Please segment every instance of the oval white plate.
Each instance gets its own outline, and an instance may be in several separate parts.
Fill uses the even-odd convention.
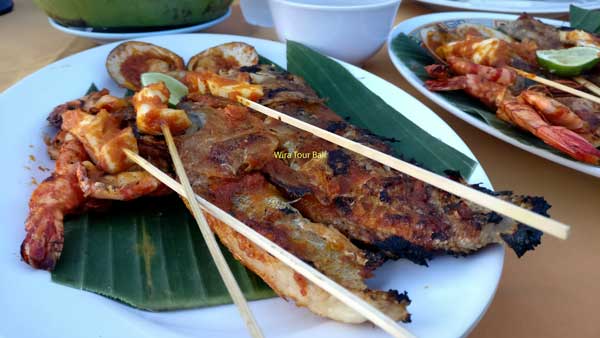
[[[29,76],[4,92],[0,98],[0,132],[4,138],[0,146],[5,161],[0,208],[4,223],[0,230],[0,264],[4,282],[0,284],[0,317],[5,319],[0,327],[0,336],[11,337],[196,337],[201,336],[215,338],[246,337],[247,333],[235,307],[230,305],[201,309],[160,313],[140,311],[97,295],[52,283],[47,272],[33,270],[19,259],[19,246],[24,236],[23,224],[27,213],[27,201],[34,187],[30,182],[32,175],[39,181],[49,174],[36,169],[38,165],[51,167],[42,138],[47,129],[45,117],[55,105],[82,95],[93,81],[100,88],[105,87],[117,94],[123,93],[108,76],[104,66],[106,56],[117,44],[108,44],[63,59]],[[465,335],[477,322],[491,302],[501,274],[504,254],[503,246],[495,245],[466,258],[442,257],[433,260],[429,268],[402,261],[388,263],[376,272],[377,277],[368,283],[382,289],[407,290],[414,303],[409,308],[413,316],[413,322],[405,326],[420,337],[453,338]],[[384,332],[370,325],[347,325],[320,318],[306,310],[278,298],[250,303],[267,337],[330,338],[388,337]],[[451,128],[421,103],[395,86],[359,68],[343,64],[361,81],[390,104],[422,127],[472,158],[472,153]],[[286,66],[285,45],[276,42],[237,36],[205,34],[185,34],[140,39],[171,49],[186,59],[198,52],[214,45],[232,41],[243,41],[255,46],[259,53],[282,66]],[[491,184],[479,165],[469,181]]]
[[[491,1],[487,0],[416,0],[436,8],[445,9],[454,9],[478,11],[510,13],[517,14],[525,12],[538,15],[549,15],[558,16],[568,14],[570,3],[582,8],[591,9],[596,9],[600,8],[600,1],[594,0],[562,0],[564,1],[557,0],[551,1],[539,0],[535,1],[517,0]]]
[[[424,95],[457,117],[487,133],[526,151],[562,165],[593,176],[600,177],[600,167],[576,161],[553,153],[548,150],[525,144],[511,137],[504,134],[500,131],[475,117],[461,110],[448,101],[442,96],[425,88],[422,80],[417,77],[395,54],[392,49],[391,43],[396,36],[402,33],[409,35],[414,34],[419,31],[421,27],[437,22],[451,22],[456,25],[460,22],[472,22],[477,21],[480,25],[495,20],[515,20],[517,16],[508,14],[490,13],[456,12],[450,12],[448,13],[439,13],[424,15],[412,18],[402,22],[394,27],[388,38],[388,53],[393,63],[402,76],[414,87]],[[568,26],[568,22],[546,19],[541,19],[543,22],[558,26]]]
[[[172,34],[176,34],[191,33],[200,31],[216,25],[227,19],[231,14],[231,8],[228,8],[227,12],[222,16],[210,21],[190,26],[180,28],[151,31],[141,32],[122,33],[110,32],[93,32],[90,28],[72,27],[65,26],[57,22],[53,18],[48,18],[50,25],[54,28],[65,33],[76,36],[90,39],[102,44],[121,40],[137,39],[145,37]]]

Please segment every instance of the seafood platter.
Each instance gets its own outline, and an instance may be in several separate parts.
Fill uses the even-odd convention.
[[[0,101],[3,109],[15,106],[13,99],[31,90],[40,93],[37,101],[20,103],[33,112],[15,134],[41,162],[35,185],[23,189],[23,179],[32,173],[15,172],[14,201],[2,207],[14,209],[11,231],[0,243],[3,249],[22,243],[8,262],[21,303],[8,304],[18,312],[35,302],[51,321],[66,315],[83,326],[100,328],[94,317],[115,321],[105,334],[145,332],[150,336],[172,337],[191,336],[201,330],[215,337],[261,336],[247,307],[239,304],[218,261],[208,238],[205,245],[186,209],[191,209],[198,224],[206,223],[218,238],[232,273],[244,294],[265,335],[288,337],[340,335],[347,337],[458,337],[467,335],[490,304],[500,278],[505,248],[509,255],[534,255],[544,232],[565,239],[569,228],[549,218],[550,204],[542,197],[495,191],[469,149],[445,123],[414,98],[364,70],[324,56],[298,43],[283,44],[237,36],[204,34],[155,37],[106,45],[66,58],[39,71],[7,91]],[[498,31],[479,23],[426,25],[411,33],[413,38],[424,37],[423,45],[434,61],[421,69],[431,78],[418,84],[427,91],[464,91],[495,111],[503,123],[529,132],[561,155],[542,150],[563,160],[595,168],[599,161],[600,125],[574,109],[588,104],[543,86],[521,81],[510,66],[536,73],[530,60],[537,48],[528,34],[544,34],[557,38],[542,40],[560,46],[598,41],[580,31],[556,31],[525,15]],[[51,303],[69,302],[67,313],[53,314]],[[15,116],[3,116],[3,128],[14,124]],[[75,327],[73,337],[87,329]],[[348,112],[365,103],[353,116]],[[205,211],[195,212],[196,201]],[[245,319],[240,319],[232,298]],[[523,34],[523,26],[535,28]]]

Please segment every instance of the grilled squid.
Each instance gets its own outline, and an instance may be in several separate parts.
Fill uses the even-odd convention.
[[[191,122],[184,111],[179,109],[169,109],[167,104],[170,94],[169,90],[163,82],[149,84],[133,96],[133,104],[136,111],[136,123],[139,130],[144,133],[154,135],[158,135],[162,134],[161,128],[161,124],[167,124],[173,133],[179,133],[186,130],[191,124]]]

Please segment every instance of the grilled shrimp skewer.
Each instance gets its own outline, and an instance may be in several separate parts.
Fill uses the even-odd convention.
[[[426,81],[427,88],[433,91],[464,90],[470,95],[478,99],[490,107],[496,109],[498,117],[505,121],[529,131],[549,145],[563,152],[576,159],[589,163],[596,164],[600,162],[600,152],[587,140],[575,131],[583,132],[587,135],[591,135],[587,124],[565,106],[540,92],[524,91],[516,98],[511,94],[507,85],[500,82],[489,81],[491,77],[487,75],[494,72],[481,65],[472,64],[468,67],[453,67],[454,71],[462,69],[469,73],[444,79]],[[549,121],[558,125],[550,125]],[[463,60],[459,63],[468,62]]]
[[[121,120],[117,117],[128,109],[127,101],[111,96],[105,89],[59,106],[49,115],[49,122],[63,130],[58,132],[48,150],[52,158],[56,160],[55,171],[33,191],[29,204],[29,214],[25,224],[26,236],[21,246],[21,254],[25,262],[35,268],[51,270],[55,267],[63,248],[64,234],[64,217],[94,208],[107,206],[109,200],[128,200],[149,195],[163,195],[170,191],[146,171],[139,171],[120,155],[120,149],[127,148],[138,151],[137,142],[130,127],[120,129]]]
[[[497,115],[504,120],[530,132],[542,140],[549,145],[563,152],[576,159],[587,163],[596,164],[600,163],[600,151],[578,134],[562,126],[553,126],[547,123],[534,108],[526,104],[520,96],[519,98],[510,98],[503,101],[500,106]]]
[[[32,194],[29,204],[29,215],[26,221],[25,227],[27,234],[21,245],[21,254],[25,262],[35,268],[52,270],[59,258],[62,251],[64,238],[64,228],[63,221],[66,216],[87,210],[105,206],[101,200],[128,200],[160,191],[162,184],[144,171],[140,172],[126,172],[114,175],[107,175],[93,165],[82,143],[73,135],[69,133],[59,133],[62,144],[57,156],[54,173],[37,187]],[[94,177],[87,177],[86,167],[95,172]]]
[[[168,108],[168,101],[170,93],[166,86],[163,82],[159,82],[148,85],[135,94],[132,100],[136,113],[136,124],[140,132],[153,135],[162,135],[161,124],[167,124],[173,133],[177,134],[186,130],[192,124],[187,115],[182,109],[174,109]]]
[[[473,74],[478,75],[487,80],[500,84],[509,86],[515,83],[517,76],[516,72],[509,68],[503,67],[495,67],[483,66],[469,61],[459,57],[451,56],[447,58],[448,66],[437,64],[426,66],[425,69],[432,78],[442,79],[451,77],[450,71],[460,75]]]
[[[49,148],[52,157],[56,159],[56,169],[52,176],[40,184],[31,196],[29,215],[25,225],[27,233],[21,248],[23,259],[33,267],[52,270],[60,256],[63,245],[63,220],[65,216],[79,212],[88,207],[103,205],[99,200],[129,200],[143,196],[167,194],[169,190],[152,176],[144,171],[138,171],[122,152],[123,147],[138,153],[138,143],[131,127],[120,128],[122,124],[133,122],[124,120],[132,106],[126,100],[112,96],[105,89],[57,106],[48,117],[50,124],[63,130],[57,136],[55,146]],[[141,89],[139,77],[141,73],[152,71],[177,73],[184,77],[187,84],[198,92],[204,92],[210,87],[220,88],[224,95],[228,92],[252,94],[256,88],[248,87],[240,88],[213,73],[207,71],[219,65],[233,67],[250,66],[258,62],[258,56],[251,46],[240,43],[228,44],[235,49],[233,54],[217,49],[195,56],[189,68],[200,72],[185,71],[183,60],[175,54],[161,47],[141,42],[127,42],[114,49],[107,58],[107,70],[119,85],[131,89]],[[139,129],[148,135],[160,134],[160,126],[157,121],[169,120],[174,132],[180,132],[186,129],[190,123],[185,112],[167,107],[165,97],[169,96],[164,84],[156,84],[142,90],[134,100],[140,116]],[[203,59],[208,54],[214,62],[207,62]],[[234,62],[231,55],[239,57],[239,62]],[[145,147],[151,153],[156,151]]]
[[[525,90],[520,95],[526,103],[536,108],[538,112],[542,113],[547,120],[554,125],[563,126],[581,135],[590,135],[591,130],[588,123],[582,119],[564,104],[540,92],[529,90]]]

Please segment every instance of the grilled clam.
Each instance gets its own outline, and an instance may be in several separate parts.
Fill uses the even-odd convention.
[[[140,75],[146,72],[156,72],[165,73],[170,71],[183,70],[184,66],[183,59],[178,55],[167,49],[148,43],[136,41],[129,41],[121,44],[111,51],[106,60],[106,67],[110,75],[119,86],[133,90],[137,90],[141,89]]]
[[[195,55],[188,61],[187,68],[190,71],[197,71],[195,72],[208,71],[217,73],[220,71],[226,71],[230,69],[237,69],[244,66],[253,66],[258,64],[259,60],[258,54],[253,46],[240,42],[232,42],[215,46]]]

